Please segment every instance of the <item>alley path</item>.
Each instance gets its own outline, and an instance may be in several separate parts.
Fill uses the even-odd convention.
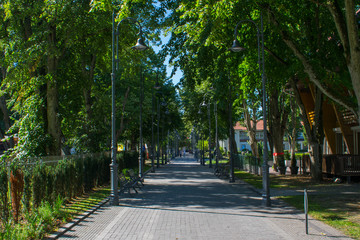
[[[231,184],[227,181],[216,178],[207,166],[201,166],[190,156],[186,158],[177,158],[170,164],[166,165],[147,175],[145,181],[145,187],[136,195],[132,197],[127,194],[121,194],[119,207],[106,205],[100,209],[63,235],[61,239],[108,239],[175,240],[192,239],[197,240],[264,239],[348,239],[336,230],[318,221],[310,220],[309,236],[305,234],[304,215],[278,201],[272,201],[272,208],[264,208],[261,204],[261,197],[246,185],[238,182]]]

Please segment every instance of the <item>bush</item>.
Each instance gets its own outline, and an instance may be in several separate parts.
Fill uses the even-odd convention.
[[[33,172],[32,197],[33,195],[33,208],[36,208],[40,206],[43,199],[44,200],[45,199],[46,191],[46,181],[47,179],[46,166],[42,164],[37,164]]]
[[[0,216],[3,223],[5,223],[8,221],[9,213],[9,208],[8,189],[8,176],[6,167],[2,166],[0,166]]]
[[[84,181],[84,161],[81,159],[76,159],[74,165],[76,173],[75,177],[74,188],[75,194],[79,195],[83,193],[84,191],[83,183]]]
[[[290,160],[291,156],[290,157],[290,152],[287,150],[285,150],[284,153],[284,159],[286,160]]]
[[[30,170],[26,169],[24,171],[24,188],[23,201],[24,207],[28,213],[31,209],[30,201],[31,203],[31,198],[32,178],[32,173]]]
[[[94,186],[95,185],[94,180],[94,176],[96,173],[96,164],[94,164],[95,161],[89,157],[84,159],[84,187],[85,191],[87,191],[91,190]]]
[[[33,168],[31,164],[24,167],[21,165],[13,163],[10,176],[8,176],[8,168],[0,165],[0,214],[2,226],[0,234],[0,239],[39,239],[43,237],[44,231],[49,230],[53,226],[54,218],[58,218],[61,213],[61,200],[67,200],[79,195],[83,194],[84,190],[88,191],[97,186],[109,183],[110,177],[110,157],[100,156],[94,157],[94,156],[83,159],[69,160],[69,159],[58,161],[56,165],[47,165],[37,162]],[[13,202],[10,208],[9,197],[9,181],[11,181],[11,193]],[[19,218],[24,219],[19,224],[15,224]],[[14,213],[13,219],[10,218],[10,210]],[[129,156],[135,156],[134,153]]]
[[[21,200],[23,192],[24,186],[24,175],[21,169],[17,166],[12,166],[11,172],[10,175],[10,186],[12,201],[11,200],[13,217],[15,223],[17,223],[19,218],[21,206]]]
[[[63,199],[64,198],[66,197],[65,192],[65,185],[67,184],[66,173],[66,162],[63,160],[57,164],[57,165],[54,172],[53,173],[54,189],[54,193],[53,193],[56,197],[59,196]]]
[[[134,168],[138,167],[139,155],[139,153],[135,151],[124,151],[117,155],[117,160],[120,169],[129,168]]]

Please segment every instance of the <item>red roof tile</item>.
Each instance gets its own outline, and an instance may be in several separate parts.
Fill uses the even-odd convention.
[[[239,122],[238,121],[234,127],[234,130],[247,131],[246,127],[239,124],[241,123]],[[258,120],[257,124],[256,125],[256,129],[259,130],[263,130],[263,120]]]

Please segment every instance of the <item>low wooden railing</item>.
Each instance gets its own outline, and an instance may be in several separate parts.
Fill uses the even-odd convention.
[[[332,154],[330,155],[325,155],[323,156],[322,167],[322,172],[326,174],[330,174],[336,176],[360,176],[360,155],[340,154]]]

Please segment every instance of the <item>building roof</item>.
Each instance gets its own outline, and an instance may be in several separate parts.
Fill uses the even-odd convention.
[[[240,121],[239,123],[238,121],[234,127],[234,130],[247,131],[247,130],[245,126],[240,125]],[[256,125],[256,129],[259,130],[263,130],[263,120],[258,120]],[[252,125],[252,122],[251,123]]]

